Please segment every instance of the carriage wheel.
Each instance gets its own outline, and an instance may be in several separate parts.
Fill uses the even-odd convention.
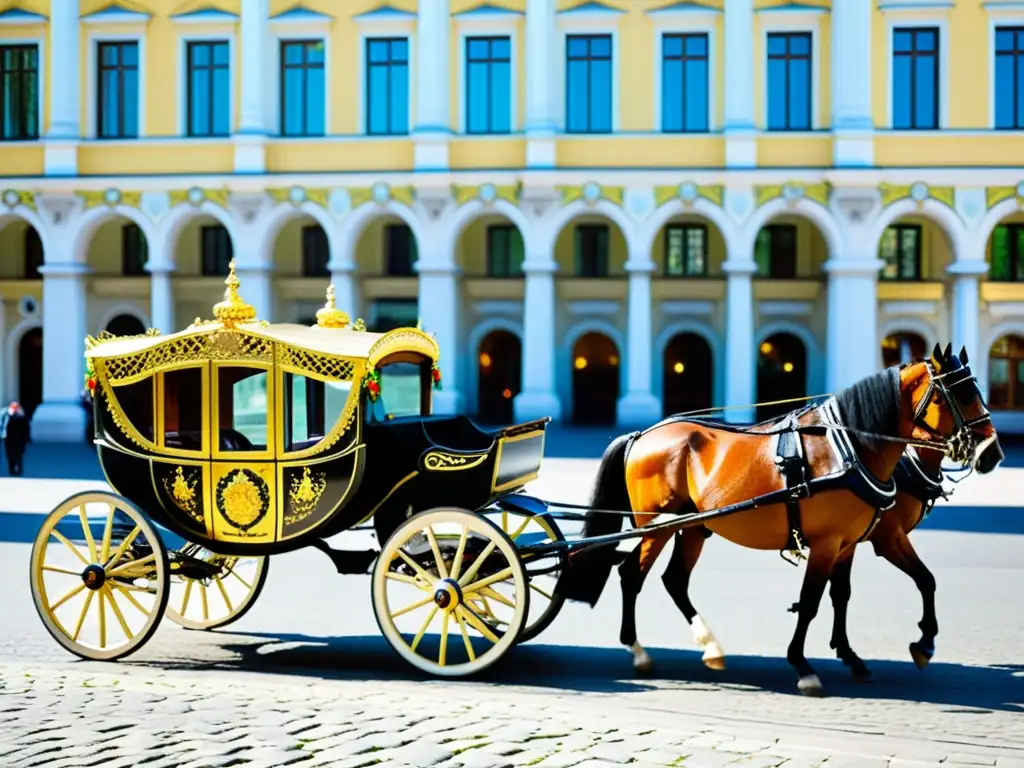
[[[153,636],[168,601],[169,568],[167,554],[158,532],[141,511],[125,498],[106,492],[84,492],[68,498],[47,516],[33,544],[31,559],[31,590],[38,614],[50,634],[68,651],[87,660],[115,660],[133,653]]]
[[[404,660],[424,672],[446,677],[466,676],[486,669],[516,643],[529,611],[530,590],[528,580],[514,543],[494,522],[463,509],[443,508],[425,511],[404,522],[387,541],[373,568],[372,597],[375,616],[384,637]]]
[[[264,587],[268,571],[268,557],[231,557],[218,555],[196,544],[186,544],[178,553],[220,568],[214,575],[204,578],[195,578],[172,571],[171,592],[166,614],[167,618],[184,628],[196,630],[211,630],[223,627],[240,619],[249,611]]]
[[[555,619],[564,605],[565,598],[555,593],[555,588],[564,560],[564,554],[556,553],[532,560],[524,560],[530,586],[530,598],[528,618],[517,642],[523,643],[533,639],[545,630]],[[547,515],[527,515],[519,512],[502,510],[497,512],[487,512],[487,518],[496,522],[518,547],[549,542],[564,541],[565,537],[554,519]],[[539,575],[529,575],[532,570]]]

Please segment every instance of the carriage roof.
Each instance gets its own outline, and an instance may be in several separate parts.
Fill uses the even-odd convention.
[[[317,312],[317,326],[284,323],[274,324],[256,320],[254,308],[244,302],[238,294],[239,282],[232,262],[228,275],[224,300],[213,307],[215,319],[205,321],[198,318],[186,329],[176,333],[162,335],[152,329],[142,336],[116,337],[104,333],[87,339],[85,357],[90,360],[109,363],[138,359],[141,365],[128,366],[141,374],[143,369],[151,373],[162,367],[176,365],[184,353],[194,361],[224,357],[211,348],[210,342],[226,332],[249,338],[249,343],[237,345],[237,357],[259,356],[260,341],[282,345],[296,351],[317,357],[366,362],[369,369],[396,353],[414,353],[435,362],[439,359],[439,349],[433,337],[416,328],[400,328],[384,333],[367,332],[359,320],[353,327],[346,313],[336,307],[333,285],[328,288],[326,305]]]

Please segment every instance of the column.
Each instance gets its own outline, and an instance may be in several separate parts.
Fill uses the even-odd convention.
[[[726,330],[725,405],[730,408],[724,412],[724,419],[731,423],[750,423],[755,418],[753,405],[756,399],[756,390],[752,277],[756,268],[751,258],[735,260],[731,258],[723,264],[723,270],[727,275],[726,306]]]
[[[544,417],[560,420],[562,416],[562,406],[556,391],[555,334],[556,308],[554,275],[558,267],[549,255],[530,255],[523,266],[525,274],[525,288],[523,314],[523,345],[522,390],[514,401],[514,415],[517,423]]]
[[[448,260],[420,256],[418,263],[418,310],[423,330],[433,335],[440,349],[441,356],[438,363],[442,373],[443,389],[433,393],[433,412],[440,414],[454,414],[463,412],[463,399],[459,390],[461,379],[460,365],[463,358],[463,350],[459,342],[459,325],[461,305],[459,290],[459,269]]]
[[[871,67],[865,65],[872,58],[872,0],[845,0],[832,6],[832,76],[831,80],[832,106],[832,127],[835,134],[834,151],[834,162],[837,167],[874,166],[873,133],[874,125],[871,113]]]
[[[877,322],[877,274],[883,263],[875,258],[845,258],[841,257],[828,260],[823,267],[828,276],[826,361],[827,359],[826,386],[828,392],[834,393],[879,370],[880,366],[880,345]]]
[[[77,176],[77,146],[80,135],[80,78],[81,64],[79,52],[79,0],[66,0],[54,4],[50,11],[49,73],[50,83],[50,125],[46,135],[44,162],[44,174]]]
[[[272,279],[273,275],[273,269],[271,265],[250,264],[236,260],[236,274],[240,282],[239,294],[244,301],[255,308],[257,320],[265,320],[272,323],[276,320],[275,296]]]
[[[267,51],[271,49],[269,38],[269,0],[242,0],[241,13],[241,108],[240,121],[234,136],[235,152],[235,172],[240,173],[263,173],[265,169],[264,143],[269,130],[269,120],[272,91],[266,65]]]
[[[6,342],[8,331],[6,320],[7,302],[0,296],[0,339],[4,340],[4,346],[0,351],[0,404],[7,403],[13,397],[13,393],[17,391],[17,382],[12,381],[12,359],[14,355],[18,354],[16,350],[12,350],[8,353],[9,348]]]
[[[336,306],[349,315],[350,322],[354,323],[361,313],[361,309],[356,282],[356,266],[353,245],[346,243],[345,232],[336,230],[328,236],[330,251],[330,257],[327,266],[331,276],[331,283],[335,289],[335,296]]]
[[[555,141],[557,106],[555,102],[554,72],[558,71],[555,56],[556,45],[555,0],[526,0],[526,104],[525,129],[527,140],[526,165],[530,168],[553,168],[555,164]]]
[[[725,72],[724,93],[725,97],[724,124],[726,140],[726,167],[752,167],[756,165],[756,147],[754,113],[754,50],[753,37],[754,13],[752,0],[725,0]]]
[[[627,393],[618,403],[618,423],[625,426],[650,425],[660,420],[662,416],[662,404],[652,391],[652,356],[653,334],[651,283],[651,274],[656,266],[648,259],[643,262],[625,264],[628,274],[627,339],[626,361],[627,365]]]
[[[450,15],[449,0],[431,0],[418,3],[416,54],[416,79],[417,84],[414,163],[416,169],[448,169],[448,143],[450,136],[450,81],[449,66],[450,58],[449,41]]]
[[[167,265],[149,267],[150,275],[150,318],[151,326],[159,330],[163,334],[171,334],[180,330],[176,325],[173,286],[172,278],[173,272],[173,266]]]
[[[81,442],[85,425],[85,414],[80,398],[84,385],[84,344],[87,331],[86,276],[90,269],[81,263],[46,264],[39,270],[43,275],[43,402],[35,412],[32,423],[33,439],[38,442]]]
[[[955,276],[952,312],[953,316],[951,333],[954,352],[958,354],[962,346],[966,348],[969,360],[982,361],[979,321],[980,316],[979,281],[988,272],[987,263],[975,260],[955,261],[948,269],[949,273]],[[984,386],[981,391],[987,394],[987,371],[976,362],[971,368]]]

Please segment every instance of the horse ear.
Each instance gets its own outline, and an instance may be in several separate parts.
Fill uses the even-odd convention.
[[[941,368],[941,364],[943,359],[942,354],[942,350],[939,344],[936,343],[931,356],[931,363],[936,369]]]
[[[952,352],[952,345],[950,341],[943,352],[943,360],[948,362],[951,358]]]
[[[960,362],[965,366],[969,364],[968,354],[965,346],[962,346],[959,356]]]

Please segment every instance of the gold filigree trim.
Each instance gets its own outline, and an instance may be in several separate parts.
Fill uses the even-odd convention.
[[[269,490],[265,481],[254,472],[247,469],[238,469],[222,478],[217,485],[216,500],[219,512],[226,521],[240,531],[247,532],[263,519],[269,508]]]
[[[284,523],[290,525],[300,522],[314,512],[321,498],[327,487],[326,474],[319,471],[314,478],[308,466],[304,467],[301,477],[292,478],[289,492],[292,514],[284,516]]]
[[[192,470],[186,478],[183,466],[178,466],[173,475],[164,476],[163,483],[164,489],[177,507],[191,516],[198,521],[202,523],[203,517],[197,513],[198,505],[198,500],[195,488],[200,480],[198,471]]]
[[[431,471],[456,471],[473,468],[483,463],[491,455],[487,453],[476,456],[456,455],[438,451],[430,451],[424,458],[424,467]]]
[[[401,328],[389,332],[376,342],[369,351],[367,357],[368,367],[371,369],[375,368],[378,362],[394,352],[401,351],[409,351],[421,354],[437,362],[440,356],[439,349],[435,340],[429,335],[422,331],[411,328]]]

